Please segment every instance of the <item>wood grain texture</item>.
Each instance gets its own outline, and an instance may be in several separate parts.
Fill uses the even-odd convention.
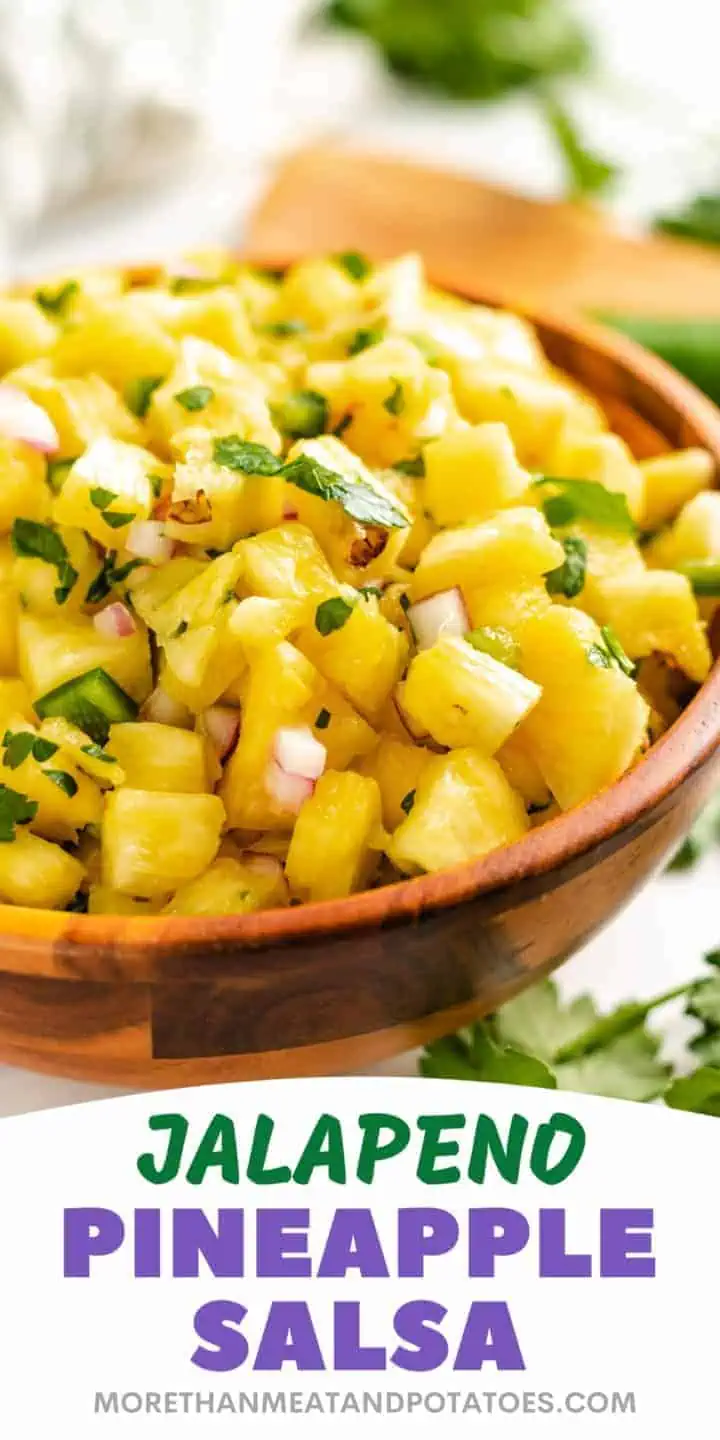
[[[48,1072],[141,1088],[357,1069],[430,1039],[491,1010],[561,962],[621,908],[677,845],[716,783],[720,734],[720,669],[716,668],[684,713],[630,774],[594,800],[532,832],[517,844],[451,871],[422,877],[346,899],[240,917],[92,917],[0,907],[0,1057]],[[551,360],[591,389],[638,456],[689,443],[707,446],[720,464],[720,414],[692,386],[626,339],[545,313],[534,321]],[[472,292],[492,303],[478,282]]]
[[[500,303],[569,312],[613,310],[665,315],[720,317],[720,263],[717,250],[668,237],[638,238],[613,231],[596,210],[578,204],[535,201],[476,180],[386,156],[369,155],[342,148],[320,147],[301,151],[284,162],[246,231],[246,248],[270,264],[283,262],[289,254],[360,249],[377,258],[420,249],[436,282],[479,299],[489,289]]]

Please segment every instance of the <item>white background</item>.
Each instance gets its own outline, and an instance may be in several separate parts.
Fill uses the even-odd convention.
[[[227,6],[227,55],[240,76],[253,74],[252,107],[246,107],[247,83],[225,87],[216,120],[223,139],[164,191],[74,208],[25,241],[14,258],[16,268],[28,274],[94,259],[129,259],[176,251],[183,245],[239,239],[243,215],[270,174],[272,160],[288,146],[323,135],[415,155],[543,194],[555,192],[560,181],[556,157],[528,101],[520,99],[489,109],[449,106],[401,90],[380,71],[362,42],[344,37],[290,39],[290,23],[308,6],[288,0],[241,1]],[[621,223],[631,223],[720,176],[720,88],[717,84],[718,14],[708,0],[683,0],[682,7],[650,0],[582,0],[581,6],[597,30],[605,60],[597,79],[568,90],[591,136],[608,155],[621,158],[626,169],[614,205]],[[689,877],[666,877],[650,886],[634,904],[561,973],[563,988],[573,992],[588,986],[603,1004],[653,993],[695,974],[702,951],[720,944],[720,920],[716,909],[720,851]],[[112,1092],[0,1068],[0,1115]],[[677,1051],[685,1031],[681,1022],[669,1025],[669,1047]],[[412,1058],[388,1068],[412,1069]]]
[[[423,1186],[416,1180],[418,1113],[468,1112],[468,1128],[460,1140],[466,1167],[476,1114],[489,1111],[503,1135],[516,1109],[530,1120],[530,1135],[569,1099],[546,1091],[387,1079],[339,1082],[333,1089],[332,1112],[341,1117],[347,1147],[348,1185],[333,1186],[321,1172],[308,1187],[252,1187],[243,1179],[249,1139],[258,1109],[277,1121],[270,1161],[294,1165],[328,1097],[323,1081],[295,1081],[183,1093],[182,1104],[196,1145],[216,1109],[233,1116],[238,1130],[241,1178],[237,1189],[212,1176],[202,1185],[149,1186],[137,1175],[136,1157],[149,1147],[160,1157],[164,1148],[147,1129],[147,1116],[177,1108],[178,1096],[140,1097],[5,1120],[0,1127],[4,1184],[0,1201],[0,1274],[7,1303],[0,1307],[0,1350],[3,1356],[0,1429],[17,1440],[58,1432],[82,1440],[89,1435],[188,1435],[194,1440],[251,1429],[264,1436],[367,1435],[436,1435],[449,1418],[429,1416],[270,1419],[156,1417],[92,1418],[95,1391],[319,1390],[512,1391],[636,1391],[636,1417],[508,1416],[491,1423],[474,1414],[450,1419],[454,1434],[475,1435],[487,1425],[510,1440],[529,1433],[552,1440],[704,1433],[716,1406],[717,1333],[705,1300],[720,1284],[717,1214],[720,1163],[715,1120],[576,1096],[568,1107],[587,1129],[586,1153],[573,1175],[559,1187],[545,1187],[524,1168],[520,1185],[508,1186],[490,1169],[484,1185]],[[310,1207],[312,1215],[310,1254],[318,1261],[335,1207],[373,1207],[391,1272],[397,1206],[447,1207],[461,1222],[466,1208],[499,1204],[523,1211],[531,1222],[531,1243],[520,1255],[499,1261],[495,1280],[468,1280],[465,1246],[428,1263],[424,1280],[314,1280],[254,1281],[251,1258],[244,1280],[132,1279],[132,1235],[119,1253],[92,1262],[91,1280],[62,1279],[62,1226],[64,1206],[110,1207],[131,1222],[133,1207],[201,1207],[211,1216],[218,1207],[244,1206],[250,1236],[254,1207]],[[385,1374],[333,1375],[329,1322],[334,1299],[362,1301],[365,1343],[393,1345],[392,1316],[400,1303],[417,1298],[436,1300],[450,1312],[442,1332],[457,1345],[472,1299],[503,1300],[508,1303],[525,1361],[525,1372],[454,1373],[450,1368],[413,1376],[391,1366]],[[217,1377],[192,1366],[194,1310],[213,1299],[239,1300],[249,1311],[243,1329],[254,1351],[271,1299],[306,1300],[315,1314],[328,1374],[254,1374],[246,1367]],[[654,1209],[655,1279],[601,1279],[597,1269],[600,1208]],[[374,1109],[403,1115],[414,1131],[411,1150],[378,1168],[373,1186],[361,1186],[353,1176],[359,1138],[357,1116]],[[593,1279],[537,1280],[537,1208],[567,1208],[569,1248],[594,1256]]]

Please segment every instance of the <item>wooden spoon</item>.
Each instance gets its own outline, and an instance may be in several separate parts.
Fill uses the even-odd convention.
[[[562,313],[588,311],[720,318],[720,251],[669,237],[640,238],[617,231],[592,207],[566,202],[539,202],[469,178],[397,159],[328,146],[302,150],[285,161],[251,218],[245,237],[245,250],[266,264],[279,263],[303,253],[358,249],[378,258],[414,249],[421,251],[434,281],[479,299],[489,295],[502,303]]]

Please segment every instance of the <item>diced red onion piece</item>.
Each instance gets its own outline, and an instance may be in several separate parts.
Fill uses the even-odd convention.
[[[323,774],[327,758],[327,748],[315,738],[309,726],[301,727],[283,727],[276,732],[273,747],[273,757],[282,770],[291,775],[295,775],[314,781]]]
[[[40,452],[46,454],[55,454],[59,447],[59,437],[53,421],[44,409],[33,401],[24,391],[10,384],[0,384],[0,433],[9,438],[23,442]]]
[[[448,417],[447,405],[441,400],[434,400],[422,420],[416,428],[416,436],[423,440],[433,439],[442,435],[447,425]]]
[[[129,609],[121,602],[114,602],[104,608],[94,616],[94,625],[100,634],[113,638],[126,638],[135,633],[137,628],[135,620]]]
[[[155,723],[184,728],[190,728],[192,721],[191,712],[181,703],[173,699],[159,684],[149,697],[143,708],[143,718]]]
[[[266,774],[266,790],[281,810],[297,814],[304,802],[312,796],[315,786],[315,781],[307,777],[286,772],[273,758],[269,764]]]
[[[283,866],[278,858],[269,854],[252,851],[246,851],[241,854],[241,862],[254,874],[272,879],[284,878]]]
[[[124,546],[130,554],[156,565],[160,565],[171,559],[175,548],[174,542],[166,535],[163,523],[156,520],[135,520],[129,527]]]
[[[240,712],[231,706],[213,705],[203,712],[202,721],[205,732],[213,745],[220,760],[224,759],[233,747],[238,735],[240,720]]]
[[[283,519],[293,521],[298,519],[299,513],[297,509],[288,501],[283,508]]]
[[[469,618],[461,592],[457,587],[437,593],[418,602],[409,608],[408,617],[418,648],[422,650],[431,647],[441,635],[446,635],[463,637],[471,628]]]

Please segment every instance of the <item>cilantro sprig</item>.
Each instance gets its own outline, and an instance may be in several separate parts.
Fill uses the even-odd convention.
[[[214,440],[213,456],[215,463],[247,475],[266,476],[281,476],[296,487],[325,501],[336,501],[346,513],[361,524],[378,526],[385,529],[404,528],[408,523],[406,515],[389,497],[378,491],[359,475],[348,476],[332,470],[304,452],[291,461],[284,461],[262,445],[244,440],[235,434]]]
[[[549,475],[535,477],[533,488],[552,487],[552,493],[543,500],[543,511],[548,522],[552,526],[563,527],[579,520],[588,520],[608,529],[634,536],[637,532],[637,528],[628,508],[627,499],[623,493],[612,491],[597,481]]]
[[[554,981],[544,980],[510,1002],[485,1021],[428,1046],[420,1059],[420,1072],[427,1077],[537,1086],[644,1102],[662,1098],[669,1106],[720,1116],[720,951],[705,956],[710,971],[685,985],[662,992],[646,1001],[628,1001],[602,1016],[591,998],[583,995],[563,1005]],[[690,1076],[677,1076],[660,1055],[660,1042],[646,1025],[653,1012],[684,996],[686,1016],[699,1024],[700,1031],[690,1043],[691,1054],[701,1062]]]

